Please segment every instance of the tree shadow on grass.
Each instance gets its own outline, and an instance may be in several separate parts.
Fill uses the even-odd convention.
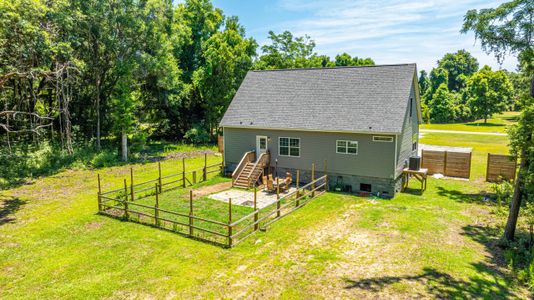
[[[507,125],[500,123],[466,123],[465,125],[469,126],[480,127],[503,127]]]
[[[356,289],[365,290],[371,292],[378,292],[386,288],[391,285],[404,282],[409,283],[417,282],[426,287],[426,292],[436,298],[445,299],[453,298],[464,299],[480,298],[487,299],[502,299],[515,298],[519,297],[511,287],[509,275],[504,272],[505,266],[505,261],[502,252],[498,245],[500,231],[496,228],[476,225],[468,225],[463,227],[460,234],[484,246],[487,253],[485,261],[473,262],[470,265],[476,270],[477,276],[472,276],[466,279],[458,279],[447,273],[438,270],[432,267],[427,267],[423,268],[422,273],[416,275],[394,276],[387,276],[355,280],[345,278],[344,280],[347,284],[346,289]],[[417,294],[412,296],[428,297],[428,294],[422,295]]]
[[[0,196],[0,226],[5,225],[3,224],[11,223],[15,221],[15,216],[14,218],[13,214],[20,209],[20,207],[26,203],[26,201],[20,199],[15,197],[10,197]]]
[[[458,190],[452,189],[448,189],[442,186],[438,186],[434,188],[437,189],[437,193],[439,196],[446,197],[452,200],[459,202],[472,203],[487,204],[488,200],[484,193],[465,193]]]
[[[489,299],[505,299],[511,297],[513,293],[508,286],[491,279],[473,278],[466,280],[457,279],[447,273],[438,271],[434,268],[426,267],[421,274],[416,275],[396,276],[388,276],[371,278],[358,280],[344,279],[347,284],[344,289],[356,289],[365,290],[371,292],[379,292],[388,286],[398,283],[418,282],[425,287],[428,295],[412,294],[412,296],[427,297],[431,295],[439,299],[449,299],[453,298],[458,299],[484,298]]]

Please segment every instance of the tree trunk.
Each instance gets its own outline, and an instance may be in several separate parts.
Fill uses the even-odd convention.
[[[127,139],[127,135],[125,131],[122,131],[121,136],[121,158],[123,161],[127,161],[128,160],[128,156]]]
[[[521,160],[518,175],[515,182],[514,191],[507,222],[505,229],[504,236],[507,241],[514,241],[515,232],[521,204],[522,193],[521,189],[522,185],[522,179],[526,164],[526,151],[522,148],[521,155]]]
[[[100,78],[97,72],[96,83],[96,115],[97,119],[96,130],[96,147],[99,152],[101,149],[101,141],[100,122],[101,124],[100,115]]]

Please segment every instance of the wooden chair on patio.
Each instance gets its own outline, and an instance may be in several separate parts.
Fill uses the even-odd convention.
[[[269,175],[269,177],[265,176],[262,177],[262,180],[264,185],[264,189],[268,192],[274,192],[275,190],[274,183],[273,185],[272,175]]]

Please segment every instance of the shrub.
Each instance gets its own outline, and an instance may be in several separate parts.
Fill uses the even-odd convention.
[[[184,138],[188,143],[197,144],[205,144],[209,143],[210,139],[210,138],[209,134],[205,128],[198,124],[195,124],[194,126],[185,133]]]
[[[117,154],[109,150],[102,150],[100,153],[96,154],[90,162],[91,166],[96,168],[105,167],[109,167],[117,164],[119,160]]]

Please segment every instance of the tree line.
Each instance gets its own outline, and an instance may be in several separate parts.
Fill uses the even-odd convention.
[[[259,55],[257,42],[247,35],[237,17],[225,15],[208,0],[191,0],[175,5],[172,0],[59,0],[55,1],[35,0],[0,1],[0,133],[8,151],[20,144],[36,144],[44,140],[57,142],[71,154],[75,145],[93,143],[98,151],[104,144],[122,147],[122,159],[127,160],[129,140],[135,145],[144,143],[147,138],[204,143],[212,141],[216,135],[218,123],[245,75],[251,69],[265,69],[365,65],[374,64],[373,59],[353,57],[344,52],[334,59],[314,52],[315,44],[308,36],[296,37],[287,31],[279,34],[269,33],[270,44],[263,46]]]

